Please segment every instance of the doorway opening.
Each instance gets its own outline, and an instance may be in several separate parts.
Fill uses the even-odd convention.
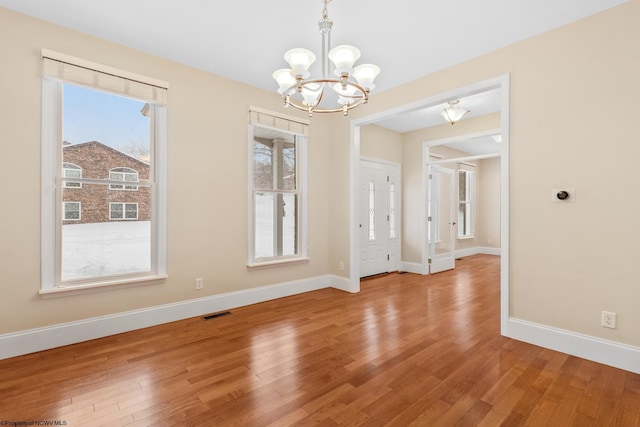
[[[435,108],[450,101],[498,90],[499,94],[499,135],[501,139],[500,156],[500,227],[501,271],[500,275],[501,303],[501,330],[505,333],[509,314],[509,75],[504,75],[414,102],[406,105],[351,121],[350,162],[350,193],[354,195],[350,201],[349,269],[350,273],[348,289],[352,292],[359,292],[361,272],[360,257],[362,249],[360,224],[362,216],[361,184],[360,167],[360,128],[372,124],[381,125],[385,120],[402,116],[414,121],[424,109]],[[403,218],[401,240],[402,244],[400,265],[402,270],[422,274],[428,274],[429,246],[427,238],[427,229],[428,171],[425,166],[430,163],[428,157],[428,150],[423,150],[420,142],[420,148],[410,156],[403,152],[402,176],[403,186]],[[404,163],[414,158],[417,154],[419,167],[409,170]]]

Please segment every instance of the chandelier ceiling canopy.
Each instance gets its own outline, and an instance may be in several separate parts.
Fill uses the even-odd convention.
[[[372,64],[364,64],[354,67],[355,62],[360,58],[360,52],[356,47],[348,45],[342,45],[331,48],[330,37],[333,21],[328,18],[327,4],[332,0],[323,0],[324,6],[322,18],[318,23],[322,39],[322,77],[309,79],[310,75],[309,68],[316,59],[315,54],[309,50],[301,48],[296,48],[289,50],[284,54],[284,58],[291,68],[277,70],[272,74],[279,86],[278,92],[282,95],[285,107],[291,106],[297,109],[307,112],[310,117],[314,112],[321,113],[343,112],[347,116],[348,111],[368,101],[369,92],[375,88],[373,81],[380,72],[380,68]],[[333,75],[329,73],[330,68],[329,59],[334,65]]]

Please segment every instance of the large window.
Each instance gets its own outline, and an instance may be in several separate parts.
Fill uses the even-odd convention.
[[[136,282],[152,282],[166,278],[166,109],[165,102],[167,84],[159,81],[43,49],[43,78],[42,183],[42,294],[72,289]]]
[[[473,237],[473,215],[474,181],[474,172],[466,170],[458,170],[458,237]]]
[[[295,127],[291,131],[287,120],[252,111],[252,122],[250,134],[250,195],[251,199],[249,256],[249,266],[275,262],[295,261],[306,257],[305,179],[306,175],[306,127],[302,129]]]

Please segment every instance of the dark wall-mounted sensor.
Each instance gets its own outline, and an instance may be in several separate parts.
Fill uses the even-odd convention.
[[[575,188],[571,187],[562,187],[553,189],[551,194],[552,198],[552,202],[559,203],[570,203],[576,201],[576,192]]]

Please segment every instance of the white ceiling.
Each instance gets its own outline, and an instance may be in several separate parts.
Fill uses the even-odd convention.
[[[1,6],[104,39],[147,52],[260,88],[275,92],[277,86],[271,75],[274,70],[288,66],[281,55],[292,47],[305,47],[320,55],[321,41],[317,25],[322,13],[323,0],[224,1],[218,0],[45,0],[0,0]],[[382,68],[374,93],[378,93],[456,64],[626,2],[627,0],[399,0],[375,3],[370,0],[334,0],[328,5],[329,17],[333,20],[332,45],[349,44],[357,46],[362,53],[359,63],[374,63]],[[402,133],[445,123],[440,114],[446,104],[404,113],[375,123],[380,126]],[[460,106],[471,111],[464,120],[500,110],[500,92],[496,90],[460,99]],[[490,137],[457,148],[475,155],[494,151],[499,147]],[[311,72],[319,76],[322,61],[318,60]]]
[[[271,77],[272,71],[287,66],[281,55],[291,47],[305,47],[319,54],[320,40],[317,25],[322,9],[322,0],[225,1],[219,0],[0,0],[0,6],[230,78],[256,87],[275,91],[276,85]],[[376,92],[380,92],[480,55],[623,3],[629,0],[396,0],[392,2],[365,0],[336,0],[329,4],[329,17],[334,21],[332,45],[353,44],[363,52],[359,63],[373,63],[381,66],[382,72],[376,81]]]

